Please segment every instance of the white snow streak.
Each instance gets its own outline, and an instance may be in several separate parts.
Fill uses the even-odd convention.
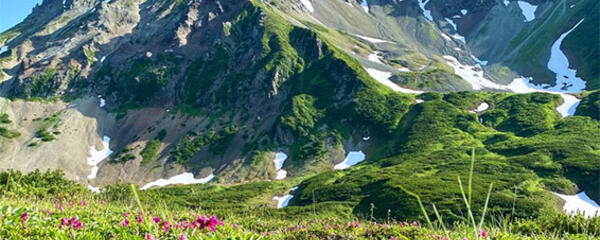
[[[99,169],[98,164],[105,159],[111,154],[114,152],[109,149],[110,138],[108,136],[104,136],[102,145],[103,145],[102,149],[98,150],[93,146],[90,146],[90,154],[91,156],[87,159],[87,163],[92,166],[91,172],[89,176],[88,175],[88,179],[94,179],[96,176]]]
[[[191,173],[183,173],[172,177],[168,179],[162,179],[162,178],[144,185],[141,189],[141,190],[145,190],[150,188],[154,186],[163,187],[168,185],[177,184],[182,184],[186,185],[193,184],[203,184],[208,182],[212,180],[215,176],[214,174],[210,174],[210,175],[204,178],[199,179],[195,179],[193,174]]]
[[[576,25],[566,32],[561,35],[558,40],[555,41],[551,48],[551,55],[549,61],[547,65],[548,69],[556,74],[556,85],[551,89],[557,91],[562,91],[565,86],[570,92],[579,92],[584,90],[586,85],[585,81],[583,79],[576,77],[576,70],[569,68],[569,62],[565,54],[560,49],[562,42],[566,37],[569,34],[582,23],[584,19],[581,19]]]
[[[287,171],[282,169],[283,166],[286,159],[287,159],[287,155],[286,154],[282,152],[277,152],[273,161],[274,163],[277,171],[277,175],[275,179],[278,180],[285,179],[287,175]]]
[[[418,94],[423,92],[419,91],[403,88],[388,79],[392,76],[392,73],[388,72],[381,71],[374,69],[370,68],[366,68],[366,70],[369,74],[372,77],[379,82],[395,91],[405,93],[413,93]]]
[[[386,40],[375,38],[365,36],[356,34],[354,35],[362,39],[363,39],[372,43],[393,43],[393,42]]]
[[[301,3],[305,6],[308,11],[312,13],[313,11],[314,13],[314,9],[310,0],[300,0]]]
[[[426,10],[425,8],[426,4],[431,0],[418,0],[419,7],[422,9],[424,15],[429,21],[433,21],[433,16],[432,18],[431,12],[430,10]]]

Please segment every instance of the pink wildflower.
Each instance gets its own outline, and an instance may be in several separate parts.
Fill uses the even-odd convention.
[[[21,215],[21,219],[24,224],[27,220],[28,218],[28,212],[25,212]]]
[[[80,202],[80,206],[86,206],[87,204],[88,203],[84,200]]]
[[[138,213],[137,217],[136,220],[137,218],[137,223],[140,224],[142,223],[143,219],[142,213]]]
[[[161,218],[159,217],[153,217],[153,221],[156,223],[157,223],[161,222]]]
[[[484,238],[488,235],[487,234],[486,230],[482,229],[480,233],[481,237],[485,237]]]
[[[416,227],[420,226],[419,225],[417,221],[413,221],[412,226]]]
[[[70,220],[66,217],[65,217],[61,219],[61,225],[64,226],[69,226],[70,224]]]
[[[185,234],[184,234],[180,236],[179,235],[178,240],[186,240],[187,238]]]
[[[125,218],[122,223],[123,226],[125,227],[129,227],[130,223],[129,225],[129,220],[126,218]]]
[[[210,219],[209,220],[209,226],[208,226],[211,230],[212,231],[214,232],[216,230],[216,226],[219,225],[219,226],[224,224],[223,223],[217,219],[215,215],[212,215]]]
[[[76,219],[72,221],[72,227],[76,230],[80,230],[82,227],[82,222],[80,220],[76,220]]]
[[[162,226],[163,226],[163,230],[165,233],[169,232],[169,223],[167,221],[163,221]]]
[[[157,240],[157,238],[154,238],[150,233],[146,233],[145,238],[147,240]]]

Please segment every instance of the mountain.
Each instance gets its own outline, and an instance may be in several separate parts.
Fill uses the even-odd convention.
[[[491,199],[499,212],[508,213],[516,200],[521,217],[536,216],[549,209],[555,210],[561,199],[550,192],[573,194],[583,191],[593,199],[599,201],[600,137],[598,50],[598,5],[593,1],[541,1],[343,0],[221,0],[217,1],[181,0],[45,0],[21,23],[1,34],[2,106],[0,168],[30,171],[37,169],[64,169],[66,177],[88,185],[93,190],[116,181],[131,182],[148,187],[162,184],[157,179],[185,182],[237,184],[275,179],[299,183],[290,205],[301,206],[318,203],[350,205],[355,215],[367,215],[371,203],[380,203],[374,215],[416,219],[420,213],[412,196],[417,193],[425,203],[458,198],[455,179],[468,173],[472,151],[477,157],[474,187],[474,205],[483,205],[488,183],[495,182]],[[438,205],[458,219],[459,203],[443,201]],[[519,198],[513,201],[512,192],[518,191]]]

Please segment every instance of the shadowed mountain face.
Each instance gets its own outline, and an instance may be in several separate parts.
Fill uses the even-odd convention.
[[[95,186],[121,181],[143,184],[187,172],[200,179],[214,174],[218,183],[234,183],[281,178],[281,165],[274,164],[276,153],[285,152],[284,177],[303,180],[291,205],[313,204],[315,191],[319,202],[348,202],[359,215],[369,211],[369,203],[389,201],[398,217],[419,215],[405,199],[415,191],[426,201],[458,197],[444,190],[457,186],[449,182],[468,170],[468,157],[473,146],[479,159],[475,191],[484,191],[491,180],[498,189],[498,211],[509,211],[513,200],[504,198],[518,185],[526,214],[534,215],[545,209],[554,209],[557,200],[549,191],[573,194],[581,190],[599,201],[598,179],[600,139],[593,135],[598,129],[598,41],[598,6],[592,1],[525,1],[365,0],[248,1],[232,0],[208,1],[190,0],[46,0],[23,22],[1,34],[0,72],[2,100],[0,122],[0,169],[64,169],[67,177]],[[334,171],[334,164],[348,165],[347,154],[366,153],[366,161],[345,171]],[[441,204],[455,212],[459,207],[451,202]],[[383,216],[388,210],[380,207],[377,214]]]

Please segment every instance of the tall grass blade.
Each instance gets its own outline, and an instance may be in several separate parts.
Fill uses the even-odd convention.
[[[469,215],[469,219],[471,220],[475,233],[475,239],[478,239],[477,228],[477,226],[474,219],[470,204],[465,194],[465,192],[462,183],[460,179],[460,176],[457,176],[459,185],[463,199],[465,203]]]
[[[441,225],[444,232],[445,236],[449,237],[449,235],[445,225],[440,214],[439,213],[435,205],[436,204],[432,204],[433,209],[436,216],[440,224]]]
[[[469,174],[468,185],[468,201],[471,206],[472,202],[472,182],[474,169],[475,155],[475,148],[473,145],[472,149],[471,158],[471,162]]]
[[[142,206],[140,199],[135,186],[134,184],[129,185],[131,186],[132,191],[134,195],[134,197],[138,206],[143,214],[145,214],[145,213]]]
[[[491,193],[493,187],[493,183],[490,183],[489,189],[487,195],[484,207],[481,218],[479,225],[480,230],[481,229],[483,225],[487,209]]]

